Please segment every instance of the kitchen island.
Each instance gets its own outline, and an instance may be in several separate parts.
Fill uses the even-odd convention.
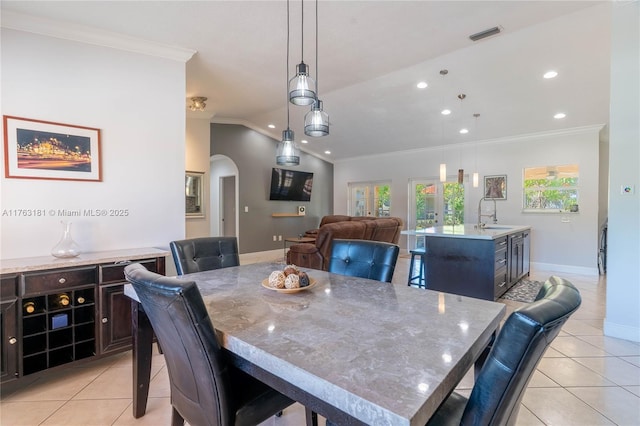
[[[425,263],[427,288],[433,290],[490,300],[496,300],[514,284],[530,272],[530,237],[531,227],[524,225],[486,225],[483,229],[472,225],[435,226],[422,230],[402,231],[404,235],[425,237],[426,262]]]

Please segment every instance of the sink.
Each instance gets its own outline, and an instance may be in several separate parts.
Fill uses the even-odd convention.
[[[487,225],[480,229],[490,229],[488,230],[497,229],[512,229],[513,227],[514,226],[509,226],[491,225]]]

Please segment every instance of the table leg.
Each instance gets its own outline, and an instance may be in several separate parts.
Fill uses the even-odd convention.
[[[307,407],[305,407],[306,426],[318,426],[318,418],[317,420],[318,415],[314,411]]]
[[[133,299],[131,303],[132,309],[132,329],[133,361],[133,414],[134,418],[140,418],[145,414],[149,389],[152,357],[153,331],[148,318],[141,305]]]

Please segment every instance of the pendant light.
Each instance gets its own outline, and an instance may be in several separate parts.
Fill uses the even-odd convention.
[[[479,113],[474,113],[473,115],[475,119],[475,127],[474,125],[475,131],[475,135],[476,139],[475,146],[475,170],[476,170],[473,174],[472,180],[474,189],[479,187],[479,174],[477,171],[477,140],[478,136],[477,131],[477,120],[480,115]]]
[[[278,144],[276,152],[276,164],[282,166],[298,166],[300,162],[300,159],[297,147],[294,140],[294,133],[290,128],[289,121],[290,123],[289,104],[288,100],[286,101],[287,107],[287,129],[282,132],[282,141]],[[288,87],[289,49],[289,0],[287,0],[287,30],[286,69],[285,74],[286,72],[285,86]]]
[[[316,98],[309,112],[305,115],[304,126],[304,133],[309,136],[316,137],[321,137],[329,134],[329,116],[323,109],[323,102],[318,97],[318,85],[319,81],[318,62],[318,0],[315,1],[316,10],[316,32],[316,81],[315,79]]]
[[[302,0],[301,3],[301,63],[296,66],[296,74],[289,82],[289,101],[296,105],[312,105],[316,100],[316,93],[314,92],[315,82],[309,75],[308,71],[308,67],[304,62],[303,58],[304,48],[304,0]]]
[[[446,182],[447,178],[446,164],[444,161],[444,153],[445,149],[443,145],[443,147],[442,162],[439,167],[440,182]],[[444,144],[444,120],[443,118],[441,122],[442,128],[442,141]],[[448,70],[447,69],[443,69],[439,72],[443,77],[443,78],[448,74]],[[444,105],[444,100],[443,102],[443,107]]]

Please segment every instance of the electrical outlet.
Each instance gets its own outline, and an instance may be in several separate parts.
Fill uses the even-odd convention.
[[[282,241],[282,235],[279,235],[278,237],[278,241]]]
[[[273,235],[273,241],[277,241],[277,239],[276,235]]]

